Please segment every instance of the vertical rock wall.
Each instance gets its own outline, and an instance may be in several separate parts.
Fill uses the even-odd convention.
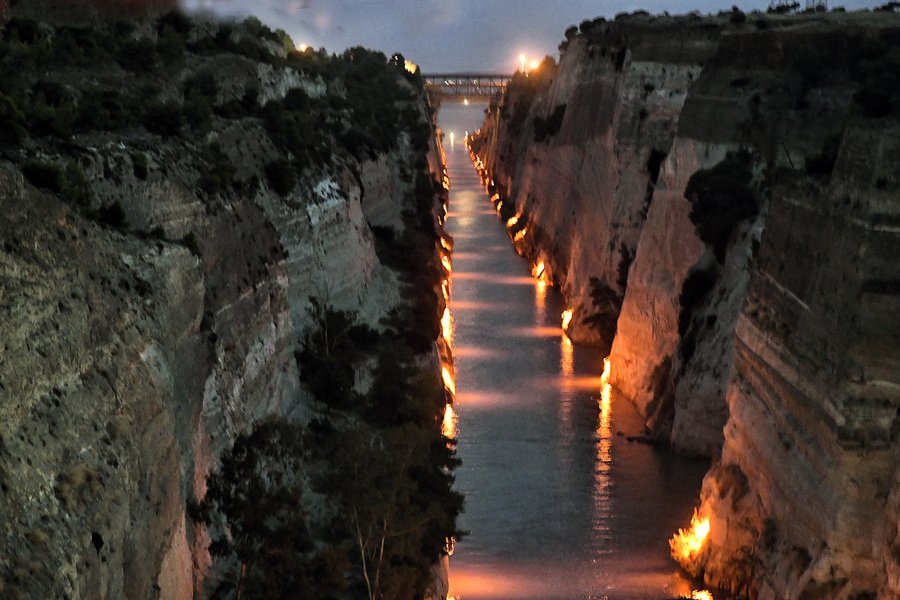
[[[867,84],[862,73],[895,55],[900,23],[890,15],[851,14],[785,18],[750,15],[744,24],[721,19],[629,17],[583,25],[581,33],[568,32],[559,67],[538,84],[516,82],[492,108],[473,146],[510,215],[518,217],[510,231],[522,253],[545,267],[575,310],[570,338],[611,348],[613,383],[641,409],[653,434],[678,450],[716,457],[701,494],[701,513],[711,517],[711,534],[703,552],[683,565],[713,584],[761,598],[849,598],[867,594],[887,598],[897,595],[898,386],[897,302],[898,186],[895,113],[874,116],[861,91]],[[686,190],[696,173],[725,173],[723,164],[736,170],[721,185],[723,209],[703,214]],[[728,206],[747,190],[755,209],[727,222]],[[554,109],[566,105],[557,132],[546,135]],[[709,234],[710,222],[726,227],[720,244]]]
[[[116,225],[89,217],[56,195],[31,185],[6,153],[0,161],[0,415],[0,595],[5,598],[187,598],[204,595],[204,578],[210,566],[206,535],[188,515],[188,504],[204,496],[206,476],[237,435],[269,415],[308,416],[309,400],[300,385],[295,351],[312,321],[306,309],[311,295],[341,309],[355,310],[374,324],[399,301],[397,277],[377,259],[370,224],[395,223],[410,201],[414,171],[427,161],[440,181],[440,157],[432,140],[430,157],[420,156],[403,133],[394,148],[360,162],[345,152],[306,170],[290,194],[280,195],[267,185],[263,166],[281,156],[257,118],[217,122],[204,139],[162,138],[135,132],[114,141],[103,134],[76,137],[59,152],[80,165],[88,179],[97,212],[118,205],[124,222]],[[210,195],[197,188],[204,164],[197,160],[210,142],[218,142],[241,183],[256,178],[256,185],[238,185]],[[240,75],[264,92],[278,72],[240,68]],[[289,69],[277,70],[303,88],[326,93],[323,84]],[[184,68],[189,73],[216,67],[215,59],[190,57]],[[238,77],[229,67],[253,62],[243,58],[225,57],[220,77]],[[424,96],[411,101],[413,111],[425,118]],[[138,177],[137,156],[145,160],[146,173]],[[344,94],[338,85],[327,93]]]

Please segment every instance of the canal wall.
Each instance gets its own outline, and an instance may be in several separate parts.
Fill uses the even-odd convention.
[[[288,151],[278,134],[303,126],[306,97],[342,105],[341,116],[351,118],[354,98],[340,79],[306,73],[316,62],[283,64],[278,49],[250,26],[229,25],[228,49],[216,46],[217,25],[178,20],[176,33],[204,51],[187,50],[171,65],[162,57],[146,72],[131,73],[113,62],[67,67],[40,68],[43,83],[63,81],[65,102],[86,103],[89,94],[77,86],[112,85],[124,96],[140,91],[139,102],[152,103],[145,89],[155,88],[169,107],[147,121],[81,126],[63,139],[29,128],[18,141],[4,137],[0,168],[0,302],[4,314],[0,330],[0,597],[177,598],[205,597],[211,561],[207,531],[188,510],[204,498],[207,477],[238,436],[269,416],[280,415],[306,421],[320,409],[300,380],[299,345],[315,322],[310,297],[335,309],[355,311],[372,327],[402,303],[399,276],[379,258],[371,224],[390,224],[414,208],[416,175],[439,183],[444,175],[425,97],[397,68],[378,93],[403,95],[406,121],[391,124],[393,140],[378,140],[377,122],[354,126],[360,138],[322,137]],[[285,113],[262,115],[261,104],[280,101],[299,87]],[[201,98],[184,93],[186,82],[204,80]],[[209,121],[198,121],[187,112],[189,100]],[[178,119],[170,132],[156,128],[163,119]],[[14,97],[14,80],[5,78],[3,92]],[[437,184],[432,198],[437,208],[444,199]],[[266,118],[294,118],[269,128]],[[420,259],[440,264],[436,238],[433,256]],[[433,354],[434,377],[439,380],[440,366]]]
[[[759,598],[810,598],[893,597],[900,593],[897,478],[900,393],[897,315],[898,198],[896,85],[884,79],[898,51],[900,24],[894,14],[838,14],[785,17],[735,14],[707,18],[624,16],[613,22],[589,21],[567,31],[558,66],[546,63],[527,77],[518,74],[503,97],[491,104],[485,123],[470,144],[519,251],[560,288],[573,310],[569,337],[610,350],[613,384],[637,405],[654,437],[681,451],[715,458],[701,491],[700,514],[712,523],[702,550],[682,559],[682,565],[712,584]]]

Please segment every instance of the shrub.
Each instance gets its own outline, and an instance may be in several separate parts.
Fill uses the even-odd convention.
[[[116,54],[116,59],[121,67],[137,74],[145,74],[154,70],[159,62],[156,45],[152,40],[144,38],[137,40],[129,40],[120,45]]]
[[[175,136],[179,134],[183,125],[184,121],[181,107],[177,103],[171,102],[166,102],[153,105],[144,113],[143,119],[143,123],[146,129],[151,132],[163,136]]]
[[[264,169],[269,184],[276,192],[282,196],[286,195],[292,191],[296,184],[296,178],[294,170],[290,162],[282,159],[267,164]]]
[[[741,25],[745,23],[747,19],[746,15],[739,9],[735,6],[733,6],[729,21],[735,25]]]
[[[64,170],[59,164],[37,161],[29,161],[22,165],[21,169],[26,179],[34,186],[56,193],[61,193],[65,186],[66,182]]]
[[[117,200],[111,205],[100,210],[96,217],[98,221],[111,227],[118,228],[123,228],[126,226],[127,222],[126,214],[120,202]]]
[[[32,160],[23,164],[21,169],[26,179],[33,185],[60,195],[71,204],[88,207],[91,200],[91,189],[86,176],[80,166],[74,162],[70,162],[64,167],[54,162],[45,162]]]
[[[131,155],[134,176],[141,180],[146,180],[149,173],[147,155],[141,152],[136,152]]]
[[[18,146],[24,143],[27,137],[27,132],[25,128],[25,117],[16,104],[13,99],[0,93],[0,145],[5,146]]]
[[[202,174],[199,182],[200,186],[207,194],[214,195],[223,191],[231,187],[234,183],[234,178],[236,170],[227,155],[222,151],[221,146],[217,143],[212,143],[208,150],[208,169]]]
[[[805,166],[806,172],[811,175],[831,175],[837,156],[842,136],[840,132],[828,136],[824,141],[821,152],[806,159]]]
[[[699,237],[713,248],[716,258],[720,263],[724,262],[727,246],[735,226],[741,221],[755,216],[759,209],[757,200],[751,186],[753,176],[749,168],[750,158],[748,154],[742,153],[738,155],[730,154],[722,161],[710,169],[697,171],[690,179],[686,187],[685,196],[691,203],[690,219],[697,228]]]

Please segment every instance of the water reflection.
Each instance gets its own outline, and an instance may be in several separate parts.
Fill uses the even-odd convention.
[[[691,593],[691,587],[677,575],[675,563],[668,556],[667,537],[689,518],[706,464],[676,459],[642,444],[632,444],[617,433],[638,434],[643,424],[627,402],[619,402],[602,379],[602,358],[594,350],[573,346],[561,330],[562,299],[551,286],[540,260],[530,266],[513,252],[505,226],[497,217],[461,143],[446,156],[452,183],[448,232],[453,236],[455,257],[450,308],[456,372],[449,374],[456,391],[454,404],[444,416],[444,430],[456,433],[462,466],[457,470],[457,486],[466,496],[466,510],[459,525],[471,534],[458,544],[451,562],[451,590],[461,600],[527,598],[553,599],[594,598],[663,599]],[[483,116],[483,106],[443,105],[440,116],[444,130],[474,130]]]

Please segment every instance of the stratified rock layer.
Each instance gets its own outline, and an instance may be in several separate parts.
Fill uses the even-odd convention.
[[[64,144],[35,139],[26,152],[43,160],[77,163],[86,175],[92,201],[82,207],[27,182],[15,151],[4,152],[0,165],[0,512],[0,596],[7,598],[203,598],[210,561],[206,532],[188,515],[188,506],[204,496],[207,475],[237,436],[270,415],[308,416],[311,400],[300,384],[295,352],[312,320],[307,310],[310,296],[339,309],[356,310],[373,325],[400,301],[396,275],[379,261],[369,224],[401,224],[400,213],[411,208],[414,173],[431,165],[431,178],[440,181],[440,158],[433,138],[428,141],[430,157],[410,143],[410,132],[399,131],[391,150],[363,154],[363,161],[344,150],[303,168],[290,192],[279,194],[266,181],[265,166],[284,157],[253,113],[246,118],[216,119],[200,138],[153,135],[136,126],[123,133],[79,133]],[[183,80],[211,72],[220,89],[256,89],[258,105],[299,88],[310,98],[343,102],[345,90],[291,69],[234,54],[187,55],[166,92],[178,98]],[[212,192],[202,190],[209,144],[214,144],[233,168],[234,185]],[[397,85],[408,89],[410,110],[427,130],[426,105],[397,70]],[[234,98],[219,97],[218,107]]]
[[[899,53],[900,23],[891,15],[831,15],[790,18],[750,15],[746,20],[631,17],[583,24],[581,35],[569,31],[557,72],[531,73],[541,83],[516,82],[491,110],[473,146],[508,213],[519,217],[511,229],[521,253],[543,264],[575,310],[571,338],[611,348],[613,383],[643,411],[654,434],[680,450],[717,458],[701,491],[700,514],[711,518],[710,536],[701,553],[682,562],[708,583],[756,598],[894,598],[900,595],[897,474],[900,463],[900,294],[897,258],[900,254],[900,181],[897,112],[874,101],[897,92],[890,79],[866,79],[865,73],[886,73]],[[723,166],[746,170],[755,209],[726,224],[724,245],[701,233],[698,196],[685,197],[694,174]],[[737,173],[724,188],[724,203],[745,191]],[[553,112],[564,103],[563,117],[554,125]]]

